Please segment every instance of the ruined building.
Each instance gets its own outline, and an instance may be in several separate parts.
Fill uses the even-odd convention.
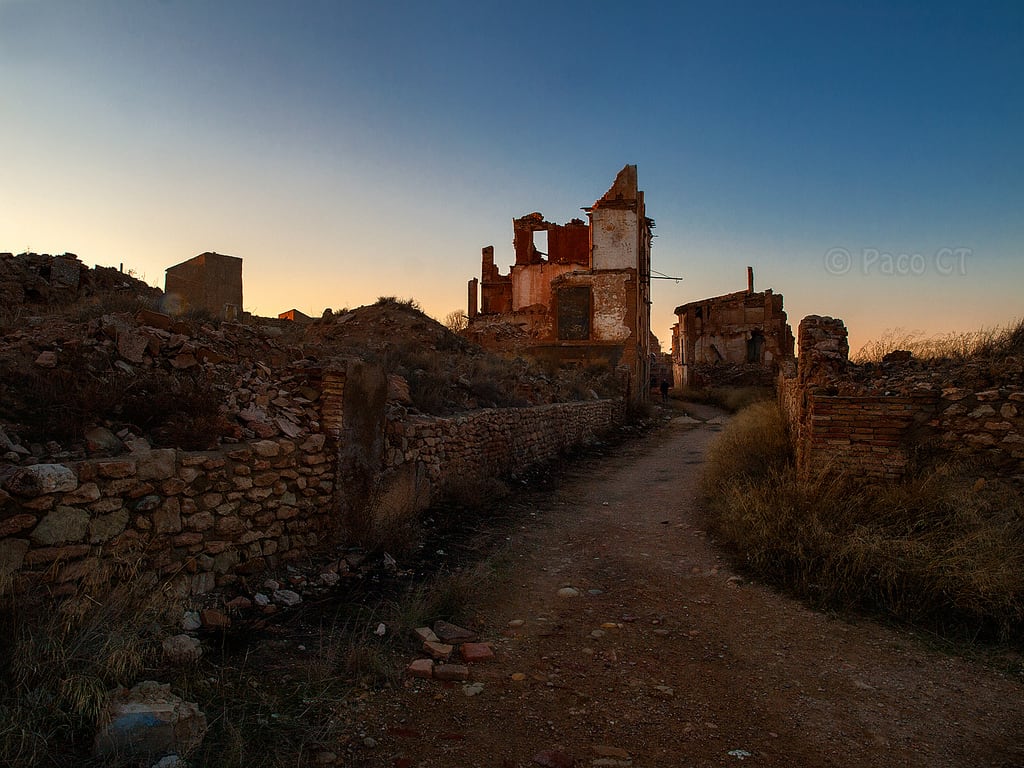
[[[166,269],[165,281],[165,309],[172,313],[180,313],[192,310],[205,310],[215,317],[224,320],[234,320],[240,317],[242,312],[242,258],[207,252]]]
[[[650,359],[650,255],[653,221],[645,215],[644,192],[638,191],[636,165],[626,165],[618,174],[611,188],[591,206],[584,208],[589,221],[575,219],[563,225],[548,222],[537,212],[512,220],[515,263],[504,276],[494,261],[494,246],[482,248],[482,278],[469,280],[468,316],[470,320],[466,335],[490,350],[514,354],[525,354],[560,364],[605,363],[622,369],[627,397],[635,402],[647,399]]]
[[[792,358],[794,353],[794,338],[783,307],[783,296],[769,290],[754,292],[753,269],[748,266],[748,284],[746,290],[688,303],[674,309],[679,321],[673,326],[673,377],[676,386],[697,386],[761,384],[770,385],[781,360]]]

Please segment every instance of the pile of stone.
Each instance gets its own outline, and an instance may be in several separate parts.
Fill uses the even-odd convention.
[[[494,660],[495,656],[492,642],[480,642],[477,633],[444,621],[436,621],[433,628],[421,627],[414,630],[415,637],[421,644],[421,657],[412,661],[405,671],[410,677],[454,682],[470,680],[470,665]]]
[[[51,369],[130,388],[133,380],[163,376],[200,375],[216,398],[219,415],[217,443],[280,437],[299,438],[320,431],[317,384],[300,369],[288,368],[297,353],[290,340],[277,337],[276,328],[229,323],[196,325],[152,310],[142,310],[133,315],[122,313],[107,314],[83,324],[58,321],[39,328],[30,323],[4,336],[0,357],[0,367],[16,371],[32,366],[42,374]],[[95,456],[115,456],[128,450],[127,445],[140,438],[162,445],[160,434],[138,434],[137,426],[121,423],[105,413],[86,432],[85,439],[64,446],[53,441],[32,445],[18,438],[19,424],[10,423],[6,429],[7,438],[0,443],[5,462],[26,463],[75,460]]]
[[[161,291],[132,276],[110,267],[97,267],[90,269],[72,253],[55,255],[26,252],[16,255],[6,252],[0,254],[0,307],[10,310],[27,305],[64,305],[101,293],[120,293],[154,300],[161,295]]]

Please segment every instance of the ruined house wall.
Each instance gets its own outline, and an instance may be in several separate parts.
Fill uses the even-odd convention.
[[[575,219],[562,226],[548,222],[537,212],[513,220],[515,263],[508,276],[501,276],[494,264],[493,247],[483,249],[479,312],[475,312],[474,284],[471,280],[468,307],[470,322],[464,335],[488,349],[508,354],[527,354],[556,364],[603,360],[625,367],[627,396],[636,403],[647,399],[650,368],[650,246],[654,222],[646,217],[643,191],[638,191],[636,165],[624,166],[607,192],[587,210],[590,223]],[[547,232],[549,254],[543,254],[535,245],[535,232]],[[588,288],[588,303],[583,300],[576,288]]]
[[[634,331],[632,320],[636,312],[636,270],[624,270],[613,272],[574,272],[565,275],[558,280],[555,289],[570,287],[588,287],[591,293],[590,341],[623,343],[629,339]]]
[[[512,284],[512,311],[519,311],[529,307],[540,305],[549,312],[553,305],[552,282],[569,272],[580,269],[576,264],[540,263],[535,265],[513,267]]]
[[[783,306],[783,296],[770,291],[754,292],[751,287],[747,290],[690,303],[676,308],[677,322],[673,329],[674,368],[677,386],[712,386],[720,384],[770,383],[781,361],[793,356],[794,340]],[[752,366],[748,371],[737,371],[736,366]],[[738,376],[751,381],[733,381]]]
[[[637,268],[639,252],[638,214],[636,210],[609,208],[594,208],[592,215],[592,262],[594,270]]]
[[[779,401],[796,453],[798,471],[804,476],[820,471],[845,471],[859,477],[881,481],[898,480],[925,463],[952,457],[966,459],[979,476],[1007,479],[1024,485],[1024,381],[1019,370],[1010,367],[992,380],[992,372],[981,365],[967,362],[930,375],[927,371],[911,376],[899,368],[876,370],[869,386],[855,380],[850,371],[845,327],[840,320],[810,316],[800,323],[800,355],[796,369],[783,369],[778,382]],[[952,381],[968,386],[950,386]]]

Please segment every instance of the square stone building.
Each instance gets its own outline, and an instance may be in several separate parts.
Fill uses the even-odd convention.
[[[166,269],[165,280],[165,309],[172,314],[179,314],[190,311],[206,310],[214,317],[223,320],[234,320],[239,318],[243,310],[242,297],[242,258],[207,252]]]

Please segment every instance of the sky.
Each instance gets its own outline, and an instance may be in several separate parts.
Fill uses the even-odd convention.
[[[540,210],[550,222],[566,223],[604,194],[623,164],[635,164],[655,230],[652,269],[678,279],[653,281],[652,329],[668,349],[676,305],[745,288],[747,265],[754,267],[756,287],[782,293],[793,329],[809,313],[844,319],[854,348],[893,329],[938,334],[1004,325],[1024,316],[1024,4],[1017,2],[604,2],[390,2],[222,0],[0,0],[0,251],[75,252],[87,265],[119,266],[162,288],[166,268],[208,250],[243,258],[244,309],[268,317],[295,307],[308,314],[371,303],[379,296],[414,298],[435,318],[466,307],[467,281],[480,273],[480,249],[491,244],[504,273],[513,262],[511,219]]]

